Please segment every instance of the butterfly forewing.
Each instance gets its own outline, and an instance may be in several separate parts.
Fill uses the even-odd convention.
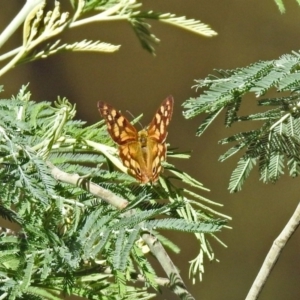
[[[172,115],[173,109],[173,105],[174,101],[172,96],[170,96],[164,100],[161,105],[156,112],[152,120],[147,129],[149,138],[156,140],[158,143],[162,143],[166,140],[167,134],[167,126],[169,125]]]
[[[156,112],[151,122],[147,128],[138,132],[132,124],[119,112],[114,108],[108,104],[103,102],[98,102],[98,108],[100,113],[105,120],[107,125],[107,129],[112,138],[119,146],[119,154],[123,163],[128,169],[130,174],[142,183],[155,182],[158,178],[162,170],[161,162],[165,160],[166,154],[166,146],[165,142],[167,135],[167,126],[168,126],[172,116],[173,106],[174,101],[172,96],[170,96],[164,100],[159,108]]]
[[[138,133],[135,127],[118,111],[110,105],[104,102],[98,101],[98,109],[101,115],[105,120],[107,125],[107,129],[109,133],[112,138],[117,144],[122,145],[127,143],[131,141],[137,141]]]

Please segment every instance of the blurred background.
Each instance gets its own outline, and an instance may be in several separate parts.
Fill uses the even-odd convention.
[[[127,22],[96,23],[70,30],[63,35],[63,41],[73,42],[85,39],[98,40],[122,46],[116,54],[82,53],[65,53],[18,67],[3,76],[0,81],[5,89],[0,98],[9,98],[17,93],[21,85],[29,82],[33,100],[56,100],[58,95],[64,96],[77,105],[77,118],[93,123],[100,119],[96,104],[100,100],[106,101],[124,112],[128,110],[135,116],[143,113],[142,125],[148,124],[162,100],[171,94],[175,100],[175,111],[169,130],[168,142],[183,151],[192,150],[192,157],[189,161],[174,160],[170,161],[203,183],[212,192],[201,192],[203,196],[223,204],[222,213],[232,216],[232,230],[225,229],[217,235],[229,248],[225,248],[212,240],[212,245],[219,262],[206,263],[203,281],[193,285],[188,276],[189,262],[197,255],[199,246],[192,235],[166,233],[182,249],[179,255],[171,255],[191,293],[198,299],[212,300],[227,299],[244,299],[270,247],[289,219],[299,201],[299,178],[293,179],[285,175],[274,185],[260,183],[256,166],[240,193],[232,194],[228,192],[229,179],[239,157],[233,157],[223,163],[218,162],[218,158],[228,148],[217,144],[218,140],[242,129],[252,129],[255,124],[238,124],[228,130],[223,126],[224,115],[220,116],[201,138],[194,137],[196,130],[204,116],[189,120],[183,118],[181,104],[187,99],[199,94],[192,88],[195,79],[204,78],[216,69],[228,69],[246,66],[259,60],[272,60],[299,48],[299,24],[300,8],[295,1],[285,1],[287,12],[282,16],[273,0],[262,1],[174,0],[144,0],[143,10],[152,9],[159,12],[169,12],[200,20],[210,25],[219,34],[212,38],[205,38],[169,25],[151,21],[153,33],[162,40],[156,48],[156,58],[142,49],[133,31]],[[259,299],[300,299],[300,235],[299,230],[287,244]],[[0,31],[2,31],[21,8],[26,1],[14,0],[8,1],[0,0]],[[2,53],[21,45],[21,30],[2,49]],[[257,111],[255,98],[251,95],[243,105],[242,112]],[[174,299],[174,295],[163,289],[163,294],[156,299]]]

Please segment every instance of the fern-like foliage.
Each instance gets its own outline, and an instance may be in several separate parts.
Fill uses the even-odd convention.
[[[176,187],[174,179],[194,188],[206,190],[200,183],[185,173],[166,163],[166,172],[157,185],[140,185],[132,177],[127,174],[119,159],[102,121],[87,127],[84,122],[74,120],[75,107],[65,99],[59,99],[53,104],[46,102],[37,103],[30,100],[30,94],[24,85],[16,97],[0,100],[0,175],[2,183],[0,189],[0,215],[10,221],[18,224],[21,228],[15,232],[9,229],[0,229],[0,295],[9,295],[9,299],[61,299],[63,295],[75,295],[91,299],[150,299],[155,295],[148,292],[149,285],[158,290],[161,283],[148,259],[149,247],[141,237],[146,233],[157,238],[157,242],[178,254],[179,248],[160,233],[161,229],[193,233],[200,242],[199,268],[193,276],[203,272],[203,258],[207,257],[212,261],[214,256],[211,248],[203,246],[209,244],[208,238],[223,227],[229,218],[210,208],[215,203],[189,190]],[[186,159],[188,155],[169,150],[168,155]],[[145,286],[139,287],[134,284],[136,280],[144,282]]]
[[[23,41],[21,46],[15,49],[12,49],[8,52],[0,55],[0,61],[11,59],[7,64],[0,68],[0,76],[2,75],[18,64],[33,61],[38,59],[45,58],[63,51],[114,52],[120,50],[120,45],[114,45],[107,42],[98,41],[84,40],[72,43],[65,43],[61,44],[61,38],[54,39],[61,35],[63,31],[76,27],[96,22],[98,23],[110,21],[126,21],[130,23],[135,33],[143,48],[155,55],[155,46],[160,40],[151,32],[148,20],[155,20],[182,28],[203,36],[210,37],[218,34],[207,25],[193,19],[186,19],[184,16],[178,17],[170,13],[159,13],[151,11],[139,11],[143,3],[133,0],[123,0],[119,1],[111,0],[70,0],[72,6],[69,11],[62,11],[60,1],[49,2],[41,0],[34,1],[28,1],[24,6],[21,15],[24,19],[17,21],[23,24]],[[0,41],[1,44],[7,40]]]
[[[299,163],[300,159],[300,123],[299,119],[300,113],[300,98],[299,94],[300,80],[299,66],[300,62],[300,55],[297,51],[291,54],[285,55],[276,60],[259,62],[246,67],[233,70],[218,70],[219,76],[210,76],[197,82],[196,88],[208,88],[198,98],[187,100],[184,104],[185,109],[184,116],[190,118],[202,113],[208,113],[208,116],[199,127],[197,131],[198,137],[202,134],[223,109],[225,109],[225,124],[228,128],[236,122],[247,121],[260,121],[261,127],[247,132],[240,132],[230,137],[222,139],[219,143],[226,144],[234,141],[235,145],[219,158],[223,161],[240,151],[245,151],[231,177],[229,187],[231,192],[239,191],[254,166],[258,162],[261,179],[265,183],[277,181],[283,173],[286,164],[291,176],[296,178],[300,173]],[[249,93],[259,98],[257,103],[264,110],[245,116],[239,116],[238,113],[242,102]],[[274,88],[280,94],[276,97],[261,99],[267,92],[271,92]]]

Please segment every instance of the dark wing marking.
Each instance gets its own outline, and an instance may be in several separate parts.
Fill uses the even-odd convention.
[[[104,119],[106,121],[107,129],[110,135],[115,142],[120,145],[123,145],[129,142],[137,141],[138,137],[138,133],[135,127],[118,111],[113,107],[105,102],[99,101],[98,104],[98,109],[101,115]]]

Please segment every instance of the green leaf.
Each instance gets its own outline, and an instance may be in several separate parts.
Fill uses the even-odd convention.
[[[183,231],[197,233],[209,233],[213,232],[218,231],[224,226],[225,222],[225,221],[218,220],[220,221],[207,221],[198,223],[194,222],[190,222],[186,220],[180,219],[164,219],[160,220],[156,220],[146,221],[144,227],[150,230],[153,229],[157,230],[158,229],[175,229],[179,231]]]
[[[229,185],[229,189],[231,193],[233,192],[240,191],[242,186],[246,179],[249,175],[250,172],[256,163],[256,158],[250,158],[242,157],[239,161],[237,166],[235,170],[233,172],[231,176]]]

